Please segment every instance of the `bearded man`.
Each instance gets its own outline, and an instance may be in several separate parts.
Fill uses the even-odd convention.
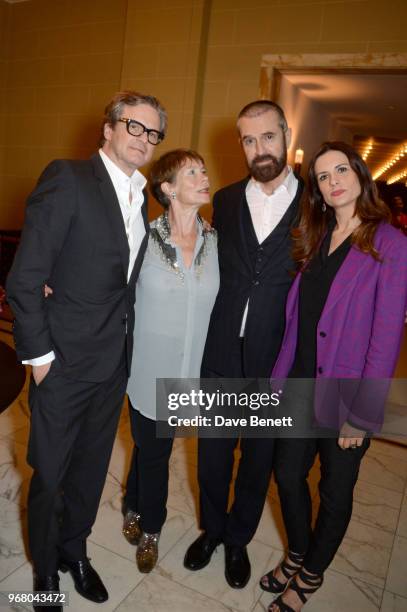
[[[246,105],[239,114],[237,122],[239,138],[251,176],[217,191],[214,197],[213,227],[217,230],[220,268],[220,288],[211,318],[202,365],[202,378],[269,378],[283,338],[286,297],[292,281],[291,237],[290,231],[296,220],[303,187],[303,180],[296,176],[287,164],[287,150],[291,136],[283,110],[276,104],[267,100],[259,100]],[[191,570],[198,570],[206,566],[218,544],[225,544],[225,578],[232,588],[244,588],[250,577],[251,569],[246,547],[253,537],[261,517],[272,471],[273,438],[232,437],[219,439],[200,438],[198,449],[198,475],[200,490],[200,516],[203,532],[187,551],[183,565]],[[228,500],[234,462],[234,450],[240,440],[241,453],[234,493],[234,501],[228,513]]]

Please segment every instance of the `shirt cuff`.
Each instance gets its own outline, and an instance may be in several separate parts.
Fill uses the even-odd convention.
[[[29,360],[23,360],[22,363],[26,365],[37,366],[44,365],[51,362],[55,360],[55,356],[54,351],[50,351],[49,353],[40,357],[31,359]]]

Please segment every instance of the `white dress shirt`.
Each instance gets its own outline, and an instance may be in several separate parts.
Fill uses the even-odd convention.
[[[143,190],[146,184],[146,178],[137,170],[129,177],[99,148],[99,153],[113,184],[118,199],[130,250],[129,257],[129,265],[127,273],[127,280],[129,281],[134,264],[142,241],[146,232],[141,210],[144,199]],[[41,357],[25,360],[21,363],[36,366],[52,362],[55,358],[55,353],[52,351]]]
[[[263,191],[261,183],[251,178],[246,187],[246,197],[254,228],[259,244],[263,242],[275,228],[281,220],[295,197],[298,186],[298,181],[291,169],[288,165],[288,173],[283,182],[269,195]],[[240,333],[240,337],[243,337],[245,328],[249,304],[248,299],[243,315]]]
[[[143,190],[147,182],[145,177],[137,170],[129,177],[100,149],[99,153],[112,181],[114,187],[118,198],[123,218],[130,251],[127,279],[129,281],[134,264],[142,241],[146,232],[141,210],[144,199]],[[132,195],[130,204],[130,192]]]

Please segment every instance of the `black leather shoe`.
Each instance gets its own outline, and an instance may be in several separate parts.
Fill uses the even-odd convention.
[[[69,571],[73,579],[75,587],[78,593],[87,599],[97,603],[102,603],[108,599],[108,593],[101,579],[98,574],[93,568],[87,558],[85,560],[75,561],[60,560],[60,570],[65,573]]]
[[[233,588],[244,588],[250,579],[251,573],[251,568],[249,559],[247,553],[246,547],[242,547],[225,545],[225,575],[227,583]]]
[[[217,546],[220,544],[220,539],[213,538],[209,537],[207,533],[203,532],[190,546],[187,551],[184,560],[184,566],[188,569],[194,571],[204,568],[210,561],[212,555]]]
[[[35,575],[34,574],[33,591],[49,592],[60,593],[59,584],[59,578],[58,574],[42,577]],[[63,612],[63,607],[57,604],[49,606],[33,605],[35,612],[42,612],[46,611],[57,612]]]

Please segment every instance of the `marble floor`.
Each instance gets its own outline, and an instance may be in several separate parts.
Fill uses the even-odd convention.
[[[224,548],[219,547],[210,564],[200,572],[190,572],[184,569],[182,561],[186,548],[198,534],[197,523],[196,440],[176,439],[171,461],[168,518],[161,537],[159,564],[150,575],[139,574],[135,562],[135,550],[121,535],[121,504],[122,486],[130,460],[131,446],[127,411],[124,407],[100,507],[94,528],[89,540],[89,555],[111,594],[107,603],[98,605],[83,599],[75,591],[69,576],[61,575],[61,589],[69,592],[69,609],[73,612],[101,611],[140,612],[222,612],[264,612],[271,600],[270,595],[261,591],[258,585],[259,577],[279,561],[285,544],[276,487],[272,481],[263,516],[255,537],[248,548],[252,566],[252,578],[244,590],[232,590],[224,580]],[[351,609],[360,612],[407,612],[407,448],[374,439],[363,462],[356,490],[353,518],[340,550],[325,577],[324,586],[312,599],[305,609],[310,612],[344,612]],[[31,471],[25,460],[28,425],[27,384],[19,397],[0,417],[0,592],[31,589],[31,566],[27,560],[26,537],[26,495]],[[317,505],[318,465],[314,465],[310,479],[315,509]],[[0,597],[0,610],[25,610],[22,606],[9,607],[5,596]],[[0,332],[0,339],[11,343],[11,336]]]

